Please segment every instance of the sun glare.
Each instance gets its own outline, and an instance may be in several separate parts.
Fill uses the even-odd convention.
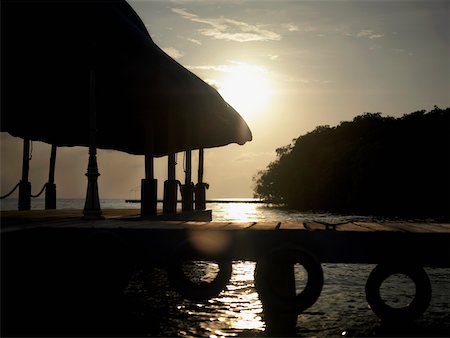
[[[231,67],[219,84],[219,92],[228,103],[232,106],[247,120],[256,118],[270,102],[272,94],[272,89],[270,81],[267,75],[267,72],[264,68],[254,65],[238,63]]]

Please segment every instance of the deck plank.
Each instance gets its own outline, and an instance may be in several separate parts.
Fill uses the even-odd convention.
[[[407,223],[393,222],[391,223],[384,223],[385,226],[390,227],[394,229],[400,229],[406,231],[406,232],[423,233],[444,232],[444,230],[441,231],[433,229],[433,228],[428,226],[425,224]]]
[[[327,231],[350,232],[372,232],[373,230],[367,227],[364,227],[354,223],[353,222],[343,223],[332,224],[316,222],[307,222],[309,223],[305,223],[305,228],[311,231]]]
[[[353,223],[354,222],[348,222],[350,223],[341,224],[337,225],[336,228],[337,231],[347,231],[366,232],[373,232],[374,230],[370,228],[361,226],[361,225]]]
[[[162,222],[156,221],[142,221],[140,222],[129,222],[127,228],[138,229],[182,229],[186,228],[185,222],[181,221],[166,221]],[[123,222],[123,224],[128,224],[125,222]]]
[[[446,227],[444,224],[428,223],[414,223],[416,226],[421,227],[428,230],[428,229],[433,232],[450,232],[450,226]]]
[[[450,230],[450,224],[440,223],[432,223],[435,225],[445,229]]]
[[[324,224],[312,222],[307,222],[305,223],[304,224],[305,228],[310,231],[324,231],[326,230],[326,226]]]
[[[257,222],[257,223],[250,227],[249,230],[275,230],[276,227],[279,222]]]
[[[210,222],[191,221],[187,221],[183,223],[185,229],[192,229],[199,230],[203,230],[208,228]]]
[[[38,217],[33,217],[34,211],[23,213],[20,219],[14,217],[7,227],[8,219],[2,212],[2,234],[5,234],[4,241],[12,241],[19,246],[23,238],[33,243],[38,239],[49,245],[63,241],[73,244],[99,229],[109,229],[113,232],[144,247],[155,257],[166,257],[173,251],[173,246],[181,240],[194,238],[200,242],[210,242],[216,247],[220,241],[227,245],[234,260],[258,260],[264,253],[287,242],[295,243],[316,254],[322,262],[339,263],[376,263],[380,260],[387,260],[398,255],[398,241],[407,255],[424,266],[450,266],[448,254],[448,242],[450,234],[450,224],[434,223],[398,223],[353,222],[337,225],[336,231],[326,229],[326,224],[315,222],[226,222],[172,221],[152,220],[139,217],[108,217],[102,220],[81,220],[81,212],[67,211],[62,212],[44,211],[37,212]],[[43,232],[30,232],[20,230],[42,228]],[[341,250],[343,241],[346,243],[345,250]],[[112,211],[109,215],[117,215]],[[129,212],[135,213],[136,209]]]
[[[103,215],[105,219],[101,221],[89,220],[82,220],[82,210],[62,209],[54,210],[6,211],[1,211],[1,226],[2,232],[41,227],[68,227],[91,228],[122,228],[171,229],[210,229],[237,230],[241,229],[262,230],[290,229],[297,230],[322,231],[326,230],[326,225],[318,222],[310,222],[306,224],[299,222],[267,222],[228,222],[160,221],[141,218],[139,209],[103,209]],[[336,231],[378,232],[383,231],[429,233],[450,233],[450,224],[444,223],[412,223],[390,222],[385,223],[365,222],[350,222],[345,224],[337,225]],[[110,223],[114,220],[121,223]]]
[[[236,230],[245,229],[255,225],[255,222],[231,222],[223,229],[228,230]]]
[[[186,222],[186,226],[190,229],[207,230],[211,230],[220,229],[224,228],[230,224],[230,222],[198,222],[188,221],[190,222]]]
[[[385,225],[381,223],[365,222],[353,222],[354,224],[370,229],[375,232],[380,232],[384,231],[393,232],[403,232],[406,231],[398,228],[393,228]]]
[[[303,222],[281,222],[280,227],[278,227],[282,230],[296,230],[307,231],[307,230]]]

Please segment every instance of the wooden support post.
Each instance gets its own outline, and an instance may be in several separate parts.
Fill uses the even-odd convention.
[[[266,333],[270,336],[286,336],[290,337],[295,335],[295,332],[297,320],[297,314],[290,309],[282,310],[278,308],[274,308],[270,302],[261,297],[261,301],[263,306],[263,315],[266,326]],[[274,268],[270,282],[275,293],[279,296],[287,298],[291,298],[296,296],[295,283],[295,275],[294,266],[286,262],[281,262],[276,266]]]
[[[190,150],[185,151],[186,161],[185,166],[186,164],[185,173],[185,184],[188,184],[192,182],[192,151]]]
[[[88,184],[86,198],[83,213],[85,219],[99,219],[103,218],[99,200],[98,185],[98,178],[100,175],[98,171],[97,160],[96,153],[97,155],[96,142],[96,118],[95,95],[95,71],[91,69],[90,76],[89,115],[89,161],[86,175],[88,179]]]
[[[203,149],[199,149],[199,156],[198,173],[198,183],[203,183],[203,179],[204,163],[204,149],[202,148]]]
[[[52,144],[51,149],[51,153],[49,167],[49,176],[48,181],[46,185],[45,192],[45,209],[56,209],[56,185],[54,182],[55,170],[56,160],[57,146]]]
[[[178,183],[176,180],[176,168],[175,153],[170,153],[168,156],[168,179],[164,183],[164,188],[163,209],[163,213],[171,214],[176,213],[177,201],[177,197]]]
[[[23,154],[22,173],[22,177],[19,183],[19,193],[18,210],[31,210],[31,184],[29,181],[29,171],[30,139],[24,139],[23,144]]]
[[[206,208],[206,192],[207,184],[203,182],[204,159],[204,149],[199,149],[199,153],[198,176],[198,182],[195,186],[195,209],[198,210],[205,210]]]
[[[182,211],[193,211],[194,191],[194,186],[192,182],[192,151],[188,149],[185,153],[186,158],[185,179],[185,183],[182,187],[181,191],[182,199]]]
[[[295,299],[296,295],[295,284],[295,266],[290,258],[282,255],[278,257],[276,253],[271,253],[270,256],[265,256],[257,262],[255,273],[255,286],[263,307],[263,315],[266,326],[266,333],[270,336],[294,336],[297,319],[297,313],[293,307],[291,301]]]
[[[175,180],[176,178],[176,154],[174,153],[170,153],[168,156],[168,180]]]
[[[154,159],[150,152],[145,154],[145,178],[141,180],[141,215],[148,215],[153,216],[157,214],[157,181],[154,177]]]

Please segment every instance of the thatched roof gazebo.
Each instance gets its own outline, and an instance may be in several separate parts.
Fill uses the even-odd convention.
[[[2,74],[1,131],[28,140],[42,141],[57,146],[90,146],[90,161],[87,175],[92,189],[96,190],[96,148],[111,149],[146,156],[146,180],[153,180],[153,157],[169,155],[169,160],[176,152],[222,146],[232,143],[243,144],[252,139],[251,131],[240,115],[220,96],[216,90],[171,58],[154,43],[138,15],[124,0],[98,1],[7,1],[2,4]],[[98,207],[86,204],[88,209]],[[144,213],[149,210],[143,206]]]

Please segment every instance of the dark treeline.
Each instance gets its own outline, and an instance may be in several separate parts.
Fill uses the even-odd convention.
[[[255,177],[255,196],[285,204],[289,207],[301,210],[326,211],[341,213],[355,213],[390,216],[409,217],[430,217],[443,220],[449,220],[450,163],[450,108],[442,109],[436,107],[427,113],[423,110],[408,114],[400,118],[382,117],[380,113],[367,113],[356,117],[350,122],[341,122],[337,127],[319,126],[313,131],[293,140],[292,144],[277,149],[277,159]]]

